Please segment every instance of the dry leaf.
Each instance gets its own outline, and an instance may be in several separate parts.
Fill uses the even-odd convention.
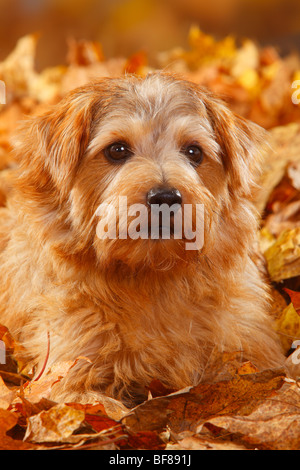
[[[266,259],[269,273],[272,280],[277,282],[286,279],[300,275],[300,227],[296,228],[296,229],[285,231],[272,246],[265,251],[264,255]]]
[[[19,440],[7,435],[6,433],[11,430],[17,424],[18,420],[17,416],[10,412],[6,410],[0,409],[0,450],[26,450],[34,448],[34,446],[28,443]]]
[[[300,162],[300,156],[299,152],[300,142],[300,125],[296,123],[293,123],[288,125],[275,128],[270,131],[269,148],[267,148],[263,151],[262,174],[260,181],[261,189],[255,199],[255,204],[260,211],[264,211],[272,192],[278,185],[284,177],[288,163]]]
[[[49,410],[40,412],[40,413],[29,418],[28,425],[24,439],[26,441],[45,443],[46,442],[68,442],[68,438],[78,429],[85,419],[85,412],[63,404],[58,405],[54,406]]]
[[[284,379],[283,371],[265,371],[260,373],[241,375],[236,374],[232,379],[218,382],[198,385],[183,393],[178,392],[167,397],[153,399],[146,402],[133,409],[129,415],[122,419],[122,423],[132,431],[137,432],[144,430],[162,430],[168,425],[173,432],[177,433],[187,430],[195,430],[199,424],[209,417],[217,415],[248,415],[262,402],[282,386]]]
[[[265,399],[254,411],[245,416],[241,415],[231,416],[213,417],[203,425],[210,430],[212,436],[231,435],[232,439],[249,447],[272,450],[298,450],[300,446],[300,421],[299,417],[300,401],[300,393],[298,385],[293,383],[289,384],[286,383],[277,393]]]
[[[290,350],[292,343],[296,340],[300,339],[300,317],[297,313],[292,303],[284,309],[282,313],[276,321],[275,325],[276,327],[276,331],[279,333],[281,342],[286,353]]]
[[[2,409],[6,409],[10,406],[14,399],[16,395],[16,391],[14,390],[10,390],[5,384],[2,378],[0,376],[0,408]]]
[[[295,309],[298,315],[300,315],[300,292],[296,292],[291,290],[292,289],[284,288],[285,292],[288,294]]]
[[[202,450],[246,450],[246,447],[231,442],[213,439],[214,438],[204,438],[200,437],[196,434],[191,435],[193,436],[181,438],[176,444],[167,444],[166,449],[168,451],[173,451]]]

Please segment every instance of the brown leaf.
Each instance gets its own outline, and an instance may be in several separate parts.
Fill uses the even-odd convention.
[[[171,450],[173,451],[178,450],[182,451],[191,450],[246,450],[246,447],[235,443],[222,440],[217,440],[214,438],[203,438],[196,434],[192,434],[192,435],[179,440],[176,444],[167,444],[166,450]]]
[[[266,371],[258,373],[242,375],[236,374],[233,378],[213,383],[202,383],[184,392],[180,392],[161,398],[150,400],[133,409],[122,421],[131,431],[136,432],[144,430],[162,430],[167,424],[175,434],[187,430],[195,430],[200,423],[212,416],[247,415],[257,408],[263,400],[270,396],[284,384],[284,374],[282,370],[276,371]]]
[[[161,439],[156,432],[150,431],[142,431],[135,434],[130,434],[127,440],[125,445],[121,443],[119,444],[121,449],[129,449],[150,450],[159,450],[164,449],[166,445]]]
[[[258,373],[259,371],[259,369],[255,366],[249,361],[244,363],[238,368],[238,371],[237,371],[239,375],[244,375]]]
[[[41,411],[48,410],[52,407],[56,405],[57,403],[47,399],[43,398],[38,402],[36,403],[32,403],[24,398],[23,396],[20,396],[21,402],[17,402],[15,401],[10,407],[10,411],[12,411],[17,412],[17,413],[25,418],[28,418],[37,414],[41,412]]]
[[[173,389],[168,389],[157,379],[153,379],[147,388],[148,392],[150,392],[151,396],[154,398],[156,397],[170,395],[168,394],[173,393],[176,391]]]
[[[85,419],[85,415],[84,411],[75,409],[69,406],[62,404],[54,406],[47,411],[43,411],[29,418],[28,425],[24,439],[26,441],[43,443],[48,442],[68,442],[68,438],[79,428]]]
[[[84,411],[85,415],[85,421],[97,432],[103,431],[103,430],[111,428],[118,425],[118,422],[108,417],[103,404],[100,403],[95,405],[74,403],[68,403],[67,405],[75,409]]]
[[[214,436],[230,433],[234,440],[234,436],[241,443],[247,446],[263,449],[280,450],[298,450],[300,446],[300,395],[299,386],[294,383],[286,383],[281,389],[271,396],[266,398],[259,406],[248,415],[224,416],[218,416],[210,419],[203,425],[210,429]]]
[[[0,450],[26,450],[34,448],[34,446],[30,444],[16,439],[6,434],[9,430],[11,432],[12,428],[17,424],[18,420],[17,416],[10,412],[6,410],[0,409]]]
[[[16,391],[14,390],[10,390],[5,384],[2,378],[0,376],[0,408],[5,409],[6,409],[10,406],[14,399],[16,395]]]

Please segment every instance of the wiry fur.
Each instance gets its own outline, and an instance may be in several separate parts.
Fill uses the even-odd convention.
[[[212,351],[237,351],[263,369],[282,365],[284,359],[268,317],[266,289],[250,256],[257,226],[256,215],[250,200],[259,162],[256,150],[265,137],[260,128],[234,115],[214,96],[193,84],[164,73],[154,73],[143,79],[133,77],[106,79],[73,91],[59,104],[45,114],[25,122],[16,145],[20,165],[15,180],[14,192],[6,208],[2,209],[0,230],[1,248],[0,319],[27,349],[26,358],[41,369],[45,359],[49,331],[51,351],[48,365],[86,355],[92,363],[80,360],[70,373],[54,390],[53,398],[60,400],[87,400],[101,392],[125,400],[130,396],[136,398],[154,377],[175,390],[205,378],[206,366]],[[163,184],[177,188],[182,194],[184,203],[205,205],[205,245],[199,252],[184,250],[184,240],[100,240],[96,235],[97,218],[94,213],[101,202],[116,204],[119,196],[127,196],[129,204],[144,203],[148,190]],[[103,154],[103,149],[112,142],[126,139],[135,154],[123,164],[111,164]],[[204,160],[196,170],[179,150],[187,142],[198,142],[204,150]]]

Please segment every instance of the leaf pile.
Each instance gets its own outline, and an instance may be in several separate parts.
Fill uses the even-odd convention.
[[[75,448],[113,450],[148,449],[184,450],[203,449],[298,449],[300,445],[300,387],[294,380],[286,378],[283,370],[258,372],[251,363],[239,364],[235,357],[231,355],[223,358],[219,377],[212,383],[207,383],[169,394],[157,380],[153,382],[153,394],[160,392],[161,396],[152,397],[151,385],[148,400],[131,410],[127,409],[117,401],[104,397],[102,402],[87,404],[71,403],[59,404],[49,400],[50,389],[58,380],[67,375],[68,370],[75,364],[61,363],[50,369],[36,382],[27,382],[17,386],[6,385],[0,376],[0,449],[39,449],[70,449]]]
[[[0,204],[4,205],[10,189],[10,172],[15,163],[11,155],[11,137],[23,116],[40,112],[50,104],[57,102],[70,90],[96,77],[117,76],[126,72],[143,75],[157,67],[177,72],[191,80],[208,87],[225,97],[232,109],[269,129],[275,126],[270,132],[270,148],[265,152],[260,192],[256,196],[255,203],[263,216],[258,238],[257,262],[262,272],[270,281],[272,314],[290,365],[296,366],[294,378],[287,377],[283,370],[259,372],[251,363],[240,363],[233,354],[217,358],[218,375],[210,382],[179,391],[167,390],[155,378],[149,388],[148,400],[133,409],[128,409],[118,401],[105,397],[100,401],[87,404],[75,403],[55,403],[49,399],[52,386],[68,374],[75,362],[59,363],[45,369],[37,381],[16,359],[19,347],[4,326],[0,324],[0,359],[6,351],[6,364],[0,364],[0,449],[149,449],[183,450],[204,449],[300,449],[300,391],[298,383],[300,356],[300,312],[300,107],[291,103],[292,82],[300,77],[300,58],[295,55],[283,59],[273,47],[261,48],[248,39],[239,46],[232,36],[219,41],[193,27],[190,33],[190,46],[187,51],[181,48],[157,54],[152,65],[144,52],[138,52],[129,58],[114,58],[106,60],[99,44],[95,42],[69,40],[68,66],[56,66],[37,73],[35,66],[35,51],[38,38],[33,34],[20,39],[14,51],[0,65],[0,80],[5,81],[7,105],[0,107]],[[88,358],[76,358],[83,361]]]

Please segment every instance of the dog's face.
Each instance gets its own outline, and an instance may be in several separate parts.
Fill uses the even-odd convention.
[[[155,73],[144,78],[128,77],[117,79],[105,79],[72,92],[55,108],[24,127],[25,136],[18,146],[21,159],[21,169],[18,186],[23,199],[31,200],[30,208],[32,216],[44,229],[44,233],[63,254],[72,255],[93,252],[96,262],[108,267],[115,261],[137,268],[167,269],[177,263],[199,261],[199,254],[208,253],[222,243],[224,250],[232,241],[232,235],[241,239],[247,217],[241,208],[243,201],[249,198],[257,165],[256,148],[263,136],[259,128],[234,115],[215,97],[193,84],[167,74]],[[162,219],[153,217],[152,209],[163,203],[167,209],[174,205],[169,222],[170,232],[164,238]],[[203,231],[205,243],[195,249],[187,249],[185,226],[189,224],[196,241],[198,231]],[[99,236],[99,222],[105,218],[106,236]],[[175,219],[181,222],[181,237],[176,231]],[[197,217],[197,207],[204,207],[204,216]],[[156,222],[159,231],[151,230]],[[137,212],[142,206],[146,210]]]

